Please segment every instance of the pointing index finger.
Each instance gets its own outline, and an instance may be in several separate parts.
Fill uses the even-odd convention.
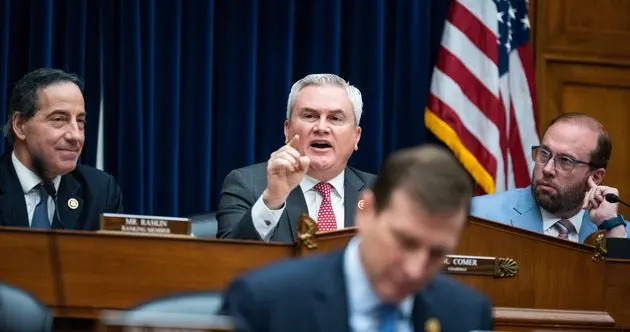
[[[297,134],[295,134],[287,144],[288,145],[296,149],[299,142],[299,135]]]

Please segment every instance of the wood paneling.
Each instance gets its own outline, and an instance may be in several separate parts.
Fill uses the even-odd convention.
[[[542,45],[547,53],[552,53],[569,58],[579,58],[584,60],[599,61],[605,63],[630,62],[630,21],[628,17],[630,10],[630,0],[554,0],[552,1],[538,1],[538,19],[541,25],[538,33],[545,34],[545,45]]]
[[[248,241],[206,240],[92,233],[72,231],[35,231],[28,229],[0,227],[0,281],[9,282],[33,294],[55,310],[58,317],[65,317],[68,324],[59,329],[65,331],[84,321],[86,326],[104,310],[129,308],[153,298],[176,292],[209,289],[222,289],[237,275],[249,269],[283,259],[312,253],[291,245]],[[471,218],[454,253],[464,255],[513,258],[518,266],[518,274],[507,278],[458,274],[456,278],[486,293],[495,305],[495,329],[500,330],[601,331],[611,329],[630,328],[630,316],[624,302],[630,295],[630,261],[596,262],[592,259],[594,247],[575,243],[493,222]],[[354,236],[355,228],[316,234],[317,252],[322,253],[344,245]],[[47,264],[51,257],[58,258],[58,264]]]
[[[222,289],[236,276],[251,268],[271,263],[294,255],[294,247],[290,245],[252,241],[211,241],[189,238],[167,238],[137,235],[69,231],[49,232],[18,228],[1,228],[0,233],[0,280],[26,290],[54,309],[56,313],[68,317],[97,317],[101,310],[129,308],[147,300],[177,292],[214,289]],[[59,261],[52,265],[51,257]]]
[[[550,120],[560,114],[568,112],[579,112],[591,115],[601,121],[610,133],[613,143],[613,153],[606,177],[605,184],[619,188],[622,198],[630,199],[630,150],[628,144],[630,136],[630,21],[627,17],[630,12],[630,0],[561,0],[545,1],[537,0],[535,6],[535,44],[537,77],[536,81],[538,101],[539,125],[542,134]],[[622,206],[619,211],[629,218],[630,209]]]

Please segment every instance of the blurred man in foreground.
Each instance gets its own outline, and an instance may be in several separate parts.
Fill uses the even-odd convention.
[[[238,331],[419,331],[429,327],[433,330],[450,331],[491,330],[492,326],[491,305],[485,297],[447,276],[437,275],[442,267],[445,255],[454,250],[467,219],[472,191],[472,184],[468,175],[448,151],[432,146],[397,151],[387,159],[371,190],[364,191],[361,195],[365,205],[357,210],[356,219],[358,233],[343,251],[279,263],[257,270],[235,280],[225,294],[224,311],[235,319]]]

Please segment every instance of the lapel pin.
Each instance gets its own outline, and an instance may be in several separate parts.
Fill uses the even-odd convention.
[[[439,320],[436,318],[429,318],[425,323],[425,331],[428,332],[440,332],[441,330],[441,326]]]
[[[70,198],[67,203],[68,207],[73,210],[77,209],[79,205],[79,203],[77,199],[75,198]]]
[[[358,201],[357,205],[360,210],[363,210],[364,208],[365,201],[362,199]]]

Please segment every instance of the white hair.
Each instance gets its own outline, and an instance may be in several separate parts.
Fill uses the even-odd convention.
[[[345,88],[348,97],[353,107],[355,118],[355,124],[358,128],[361,119],[363,103],[361,93],[358,88],[351,85],[346,81],[337,75],[325,73],[323,74],[312,74],[308,75],[294,83],[290,92],[287,103],[287,111],[286,116],[287,120],[290,119],[292,110],[296,100],[297,94],[305,87],[313,85],[317,86],[334,85]]]

